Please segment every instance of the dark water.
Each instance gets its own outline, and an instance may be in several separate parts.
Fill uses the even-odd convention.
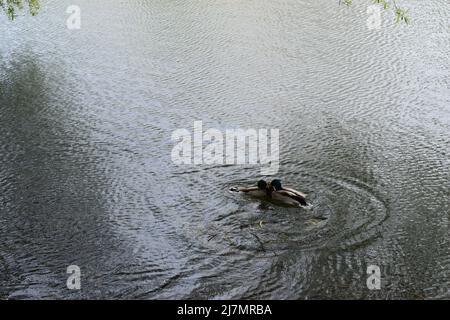
[[[450,298],[449,200],[450,192],[450,69],[449,4],[447,0],[408,1],[413,25],[395,26],[391,13],[384,13],[382,30],[367,30],[366,2],[362,1],[349,8],[338,6],[338,1],[77,1],[82,11],[81,30],[66,29],[68,1],[45,1],[40,15],[11,22],[0,16],[0,298],[309,298]],[[308,193],[312,209],[283,208],[227,192],[230,186],[252,184],[261,177],[259,166],[177,166],[171,161],[172,133],[177,128],[193,129],[194,120],[202,120],[205,128],[280,128],[280,176],[285,183]],[[66,268],[73,263],[82,268],[81,292],[66,289]],[[366,268],[373,263],[381,268],[381,290],[368,291]]]

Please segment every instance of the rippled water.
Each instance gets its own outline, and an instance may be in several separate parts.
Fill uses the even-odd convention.
[[[449,200],[450,192],[450,69],[449,4],[447,0],[408,1],[413,25],[396,26],[390,13],[384,13],[382,30],[367,30],[366,1],[359,1],[353,7],[338,6],[338,1],[143,1],[77,1],[83,13],[81,30],[66,29],[66,8],[71,1],[45,1],[38,17],[22,17],[13,23],[0,16],[0,298],[289,298],[450,298]],[[177,127],[192,130],[195,120],[202,120],[205,128],[280,128],[280,169],[277,178],[309,194],[310,210],[284,208],[228,192],[230,186],[252,184],[261,177],[259,166],[177,166],[171,161],[172,133]],[[66,267],[72,264],[81,266],[82,291],[71,291],[66,288]],[[374,264],[381,267],[381,290],[369,291],[366,286],[367,266]]]

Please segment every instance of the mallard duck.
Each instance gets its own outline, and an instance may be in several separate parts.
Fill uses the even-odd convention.
[[[306,199],[305,201],[306,195],[299,191],[295,190],[291,188],[283,187],[280,180],[274,178],[269,184],[263,180],[259,180],[256,187],[252,187],[240,188],[236,187],[230,188],[230,191],[238,192],[242,192],[254,197],[263,198],[277,202],[285,205],[298,207],[299,206],[306,206],[307,204]]]
[[[261,198],[269,196],[270,193],[267,182],[263,180],[259,180],[257,183],[257,186],[253,187],[240,188],[236,187],[230,188],[230,191],[238,192],[242,192],[254,197],[258,197]]]
[[[306,199],[305,201],[306,195],[299,191],[289,188],[283,187],[280,180],[274,179],[267,185],[268,195],[271,199],[275,200],[287,205],[294,206],[306,206],[307,204]]]

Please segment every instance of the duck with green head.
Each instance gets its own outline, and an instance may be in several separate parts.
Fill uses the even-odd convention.
[[[280,179],[273,179],[267,186],[268,192],[268,196],[275,201],[280,202],[286,205],[293,206],[307,206],[306,195],[303,193],[294,189],[282,186]]]

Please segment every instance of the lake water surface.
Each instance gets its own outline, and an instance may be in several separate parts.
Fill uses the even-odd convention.
[[[202,299],[255,298],[311,299],[324,298],[450,298],[450,169],[450,5],[447,0],[405,1],[412,20],[411,26],[395,25],[391,11],[384,12],[381,30],[369,30],[366,25],[368,1],[358,1],[351,7],[339,6],[337,0],[155,1],[79,0],[82,22],[80,31],[66,28],[68,0],[43,1],[43,9],[37,17],[23,16],[12,22],[0,15],[0,298],[126,298],[147,299],[198,298]],[[260,167],[215,165],[178,166],[171,161],[172,132],[180,127],[193,131],[194,121],[203,121],[204,128],[278,128],[280,132],[280,169],[276,177],[308,194],[311,209],[285,208],[228,192],[229,187],[253,184],[261,178]],[[67,266],[74,264],[82,269],[81,291],[67,290]],[[381,290],[367,290],[367,266],[376,264],[381,270]]]

